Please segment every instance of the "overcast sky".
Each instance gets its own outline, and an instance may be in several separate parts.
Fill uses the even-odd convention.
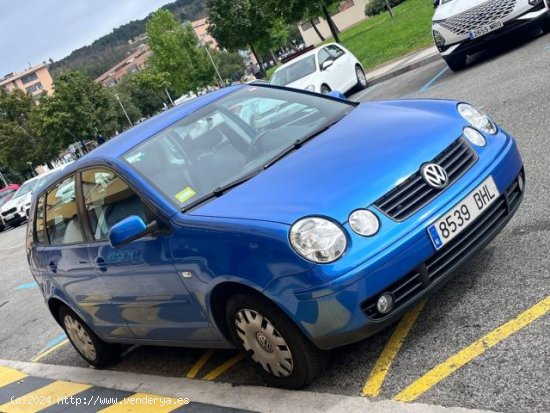
[[[58,60],[66,56],[79,47],[90,44],[96,39],[111,32],[115,28],[132,20],[141,19],[161,6],[175,0],[0,0],[0,78],[11,72],[20,72],[27,68],[28,64],[35,65],[52,58]]]

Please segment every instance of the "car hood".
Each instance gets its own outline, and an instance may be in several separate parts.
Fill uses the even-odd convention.
[[[5,211],[15,207],[19,209],[21,206],[31,202],[32,197],[32,193],[27,193],[27,194],[14,198],[11,199],[3,205],[2,206],[0,210]]]
[[[249,181],[193,211],[193,215],[261,220],[291,224],[304,216],[315,215],[328,216],[343,224],[354,209],[368,207],[383,195],[419,169],[422,164],[433,159],[461,135],[464,121],[457,113],[456,102],[444,101],[402,100],[361,104],[342,120],[320,135]]]
[[[486,1],[474,0],[454,0],[450,2],[440,6],[436,10],[432,21],[440,21],[456,15],[479,5]]]

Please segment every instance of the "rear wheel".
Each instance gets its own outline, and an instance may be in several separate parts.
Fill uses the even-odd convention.
[[[322,94],[327,94],[331,92],[330,86],[329,88],[327,85],[322,85],[320,90]]]
[[[465,68],[466,67],[466,63],[467,57],[464,55],[453,55],[445,58],[445,60],[450,69],[455,72],[459,71]]]
[[[356,68],[357,87],[361,89],[362,90],[367,88],[368,84],[368,82],[364,71],[361,67],[357,65]]]
[[[87,326],[83,320],[67,307],[63,306],[60,310],[59,316],[63,327],[69,340],[78,353],[91,365],[100,368],[106,366],[119,357],[123,349],[122,345],[113,344],[109,344],[103,341]]]
[[[227,306],[227,321],[233,340],[239,348],[256,367],[267,384],[271,386],[293,389],[299,389],[313,381],[326,366],[328,361],[328,353],[314,346],[300,330],[284,313],[268,300],[258,295],[253,297],[248,295],[240,294],[229,299]]]

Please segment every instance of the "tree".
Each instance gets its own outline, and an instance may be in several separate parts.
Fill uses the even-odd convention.
[[[242,72],[244,68],[244,59],[239,53],[235,52],[219,51],[221,52],[213,52],[212,56],[216,64],[223,79],[232,79],[234,74],[238,72]]]
[[[257,49],[258,44],[269,45],[274,22],[277,18],[274,7],[266,7],[267,2],[259,2],[251,0],[207,0],[207,7],[209,11],[209,33],[217,40],[221,47],[225,48],[232,51],[236,51],[249,48],[255,56],[259,63],[261,61]]]
[[[166,73],[170,84],[175,92],[180,95],[189,91],[197,91],[212,83],[215,75],[214,70],[204,50],[198,46],[198,40],[191,26],[187,24],[182,26],[171,12],[161,9],[152,14],[147,24],[148,43],[153,53],[151,60],[152,67],[158,73]]]
[[[117,115],[112,97],[107,90],[80,72],[74,71],[62,73],[54,82],[55,92],[53,96],[42,99],[38,109],[39,114],[37,122],[42,136],[46,137],[50,145],[60,150],[76,142],[84,143],[85,140],[92,139],[99,133],[108,136],[121,127],[116,122]]]
[[[38,138],[33,127],[34,113],[36,107],[31,96],[17,89],[8,94],[4,89],[0,88],[0,164],[16,172],[29,174],[30,170],[30,164],[34,164],[43,163],[50,158],[51,153],[44,144],[44,139]]]
[[[169,76],[167,73],[159,73],[149,68],[126,77],[116,86],[116,90],[123,94],[127,95],[143,116],[149,117],[154,115],[162,109],[164,105],[169,103],[165,90],[171,90],[171,85],[168,80]]]

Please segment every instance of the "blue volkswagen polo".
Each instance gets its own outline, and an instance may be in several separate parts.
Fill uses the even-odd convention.
[[[522,199],[525,184],[522,162],[514,139],[481,112],[468,104],[453,101],[405,100],[358,104],[332,97],[271,86],[251,85],[227,88],[189,102],[129,130],[74,163],[34,197],[28,228],[28,262],[51,312],[81,356],[93,366],[103,367],[117,358],[126,344],[222,348],[237,347],[254,363],[269,385],[298,389],[312,381],[327,363],[327,350],[362,340],[398,319],[405,311],[443,286],[457,268],[491,241],[514,215]]]

